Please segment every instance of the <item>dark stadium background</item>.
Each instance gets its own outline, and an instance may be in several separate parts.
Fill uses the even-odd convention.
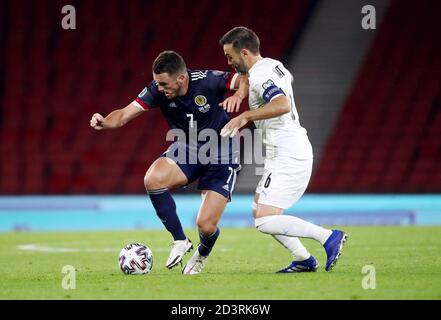
[[[43,198],[39,196],[106,195],[144,195],[143,177],[148,167],[166,148],[167,126],[159,111],[152,111],[116,131],[96,132],[89,127],[90,116],[96,112],[105,115],[130,103],[150,80],[152,60],[163,50],[171,49],[181,53],[190,68],[229,70],[218,40],[230,28],[239,25],[251,27],[260,36],[262,55],[281,60],[295,74],[294,92],[301,123],[308,131],[315,153],[314,173],[305,198],[319,203],[328,196],[348,196],[363,217],[370,213],[359,209],[379,199],[388,205],[390,199],[405,199],[391,208],[391,214],[404,214],[405,218],[392,219],[394,224],[419,224],[418,211],[430,206],[426,223],[439,225],[441,181],[441,35],[439,27],[440,2],[426,0],[415,2],[410,0],[374,1],[277,0],[269,1],[139,1],[31,1],[0,1],[0,205],[0,209],[13,220],[15,212],[36,209],[40,200],[51,210],[59,209],[66,214],[57,197]],[[235,192],[250,200],[258,180],[253,164],[244,167]],[[76,8],[76,30],[64,30],[61,26],[63,6],[69,4]],[[376,8],[376,29],[363,30],[361,9],[366,3]],[[2,229],[35,229],[31,220],[20,218],[4,223]],[[190,187],[176,192],[192,197],[196,190]],[[387,218],[387,210],[374,210],[372,214],[379,214]],[[314,208],[311,214],[321,215],[323,210]],[[339,206],[331,201],[331,208]]]

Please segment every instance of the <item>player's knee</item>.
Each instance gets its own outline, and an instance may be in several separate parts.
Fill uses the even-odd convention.
[[[251,207],[254,220],[256,218],[257,208],[257,203],[254,201],[253,200]]]
[[[153,190],[162,188],[166,187],[166,182],[164,178],[162,175],[147,173],[144,178],[144,183],[146,190]]]
[[[211,219],[203,218],[198,218],[196,222],[197,224],[198,229],[201,234],[211,234],[215,232],[217,228],[217,224],[213,221]]]
[[[263,233],[272,234],[271,230],[270,232],[271,226],[271,221],[277,217],[276,215],[269,215],[271,216],[266,216],[256,217],[254,220],[255,224],[255,228],[259,231]]]
[[[263,223],[260,221],[258,220],[260,219],[255,217],[254,222],[255,228],[260,231],[261,231],[261,227]]]

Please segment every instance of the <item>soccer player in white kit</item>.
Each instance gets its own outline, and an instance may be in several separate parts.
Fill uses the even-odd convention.
[[[249,102],[250,110],[244,112],[226,124],[220,134],[224,136],[234,136],[248,121],[253,121],[262,134],[262,139],[266,149],[266,156],[263,175],[257,187],[253,207],[256,228],[263,233],[269,234],[290,251],[293,257],[291,264],[278,272],[283,273],[316,271],[319,265],[317,261],[302,244],[299,238],[310,238],[319,241],[324,247],[327,254],[326,271],[330,271],[335,266],[347,237],[345,232],[338,230],[329,230],[290,215],[283,215],[283,211],[296,203],[306,190],[311,176],[313,160],[312,148],[305,129],[300,125],[298,113],[295,105],[292,88],[293,76],[279,61],[269,58],[263,58],[260,54],[260,42],[258,36],[251,30],[245,27],[236,27],[225,34],[219,42],[222,46],[229,65],[242,74],[248,75],[249,83]]]

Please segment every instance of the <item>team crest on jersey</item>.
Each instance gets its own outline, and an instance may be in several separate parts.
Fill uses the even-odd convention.
[[[205,96],[201,95],[197,95],[194,100],[196,105],[198,106],[198,110],[203,113],[207,112],[210,108],[210,106],[211,105],[207,104],[207,99]]]
[[[197,106],[201,107],[205,105],[207,102],[207,100],[205,96],[201,95],[197,95],[194,100]]]
[[[275,86],[274,82],[270,79],[268,80],[264,83],[262,85],[263,89],[265,90],[272,86]]]

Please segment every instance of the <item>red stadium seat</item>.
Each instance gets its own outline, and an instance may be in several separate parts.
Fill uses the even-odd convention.
[[[441,192],[441,184],[434,163],[441,163],[441,69],[441,49],[439,33],[439,21],[436,13],[441,7],[441,2],[423,2],[417,6],[411,5],[411,0],[400,1],[394,0],[391,4],[344,106],[321,160],[311,184],[310,191],[373,192]],[[330,173],[328,162],[335,157],[330,151],[337,145],[347,146],[347,151],[340,154],[337,173],[354,172],[354,178],[338,174],[335,181],[326,186],[320,176],[328,177]]]
[[[265,8],[265,24],[259,19],[262,9],[251,0],[235,2],[212,2],[200,0],[177,2],[172,11],[167,2],[134,0],[129,2],[110,0],[104,6],[97,1],[82,1],[77,3],[81,14],[78,22],[87,33],[64,31],[50,18],[61,14],[48,0],[30,4],[23,0],[15,0],[6,6],[9,22],[4,49],[5,80],[1,100],[3,121],[0,130],[1,171],[0,190],[3,194],[70,193],[144,193],[143,176],[148,167],[168,146],[165,137],[168,127],[159,110],[150,111],[132,123],[114,132],[95,132],[89,126],[90,117],[95,112],[106,114],[131,102],[151,79],[151,62],[161,50],[172,49],[181,52],[190,68],[230,69],[217,42],[227,29],[236,25],[251,26],[262,38],[262,54],[282,59],[299,29],[311,1],[307,0],[296,1],[276,0]],[[438,12],[441,8],[440,1],[424,2],[416,6],[409,0],[393,0],[387,12],[344,105],[312,179],[310,191],[333,192],[440,192],[441,134],[441,47]],[[164,21],[173,21],[176,33],[160,27]],[[189,13],[193,23],[187,22]],[[210,8],[212,15],[205,14]]]

